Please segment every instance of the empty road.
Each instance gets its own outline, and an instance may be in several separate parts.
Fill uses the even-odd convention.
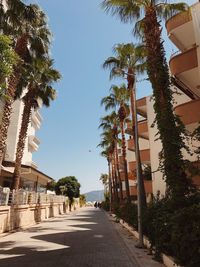
[[[91,207],[92,208],[85,208],[73,213],[54,218],[36,225],[28,229],[19,231],[0,238],[0,267],[7,267],[82,267],[118,267],[163,266],[152,261],[142,265],[138,264],[138,259],[144,261],[142,251],[134,249],[135,241],[123,227],[117,223],[113,222],[113,218],[102,211]]]

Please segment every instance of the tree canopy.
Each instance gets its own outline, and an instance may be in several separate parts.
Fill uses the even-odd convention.
[[[76,178],[77,177],[71,176],[66,176],[66,177],[59,179],[57,183],[56,184],[55,188],[56,194],[62,194],[69,197],[69,199],[71,199],[76,198],[80,196],[80,184]]]

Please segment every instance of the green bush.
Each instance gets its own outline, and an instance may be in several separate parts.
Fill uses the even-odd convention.
[[[195,267],[200,266],[200,205],[199,199],[200,195],[198,194],[189,197],[185,199],[184,207],[177,209],[175,205],[171,200],[166,198],[159,200],[154,200],[150,205],[145,211],[143,216],[144,232],[148,237],[155,252],[155,256],[158,260],[161,252],[174,257],[177,264],[183,265],[187,267]]]
[[[105,201],[104,200],[101,204],[101,206],[105,211],[109,211],[110,209],[110,203],[109,198],[106,198]]]
[[[120,218],[121,218],[125,221],[131,225],[136,229],[138,228],[137,219],[137,206],[134,204],[127,203],[121,206],[120,207]]]

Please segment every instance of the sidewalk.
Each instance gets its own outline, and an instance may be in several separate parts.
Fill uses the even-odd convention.
[[[147,256],[146,251],[134,248],[136,241],[132,235],[118,223],[114,222],[114,219],[101,210],[93,208],[85,208],[78,211],[49,220],[25,230],[10,234],[0,238],[0,267],[23,267],[27,266],[32,267],[65,267],[63,266],[72,267],[162,267],[163,265],[153,261],[150,256]]]

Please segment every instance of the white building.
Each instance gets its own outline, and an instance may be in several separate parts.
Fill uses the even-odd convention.
[[[20,187],[29,190],[43,191],[45,186],[48,182],[52,181],[52,178],[43,173],[38,170],[36,163],[32,161],[33,153],[37,151],[39,147],[40,142],[36,135],[36,131],[40,128],[42,120],[41,116],[38,110],[32,110],[31,120],[29,124],[22,163],[22,169]],[[18,138],[21,125],[22,116],[24,105],[22,99],[15,101],[13,105],[12,114],[10,124],[8,131],[8,135],[7,139],[6,150],[4,158],[0,180],[0,186],[9,187],[11,186],[13,173],[14,169],[15,160]],[[1,103],[0,108],[0,117],[1,119],[3,108],[3,103]]]

